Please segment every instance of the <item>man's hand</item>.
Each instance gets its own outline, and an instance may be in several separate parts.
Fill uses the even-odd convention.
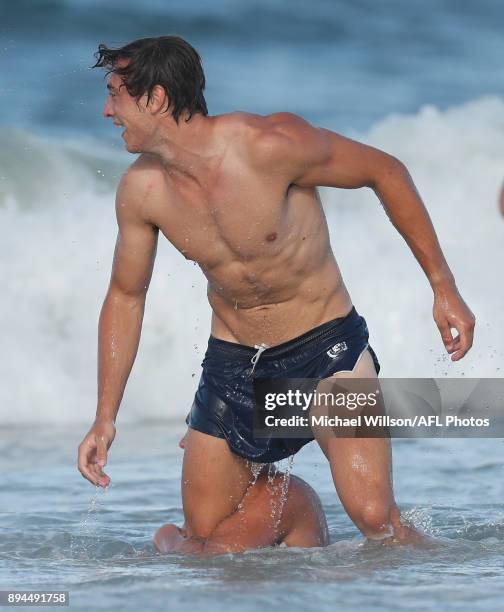
[[[78,453],[78,468],[82,475],[93,484],[105,487],[110,484],[110,477],[104,473],[102,469],[107,464],[107,452],[111,445],[115,437],[116,429],[113,420],[95,420],[91,428],[79,446]]]
[[[448,289],[435,290],[434,298],[433,315],[442,337],[442,339],[447,351],[451,354],[451,361],[457,361],[464,357],[464,356],[472,346],[475,322],[475,317],[462,298],[455,287]],[[452,336],[451,329],[456,328],[458,334],[454,339]]]

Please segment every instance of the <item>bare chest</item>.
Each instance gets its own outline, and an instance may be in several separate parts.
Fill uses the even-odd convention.
[[[268,178],[255,175],[250,171],[222,174],[214,180],[202,185],[186,182],[181,182],[167,190],[165,202],[160,201],[155,212],[155,221],[164,235],[186,258],[197,262],[206,268],[211,268],[230,260],[250,261],[262,256],[271,257],[277,253],[288,238],[292,229],[293,221],[289,205],[293,194],[293,188]]]

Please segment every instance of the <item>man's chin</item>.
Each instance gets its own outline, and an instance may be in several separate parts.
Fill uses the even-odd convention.
[[[142,151],[139,147],[132,144],[129,144],[125,142],[125,150],[132,154],[137,154],[142,153]]]
[[[127,141],[127,139],[126,130],[125,129],[121,135],[122,140],[123,139],[125,149],[130,153],[134,154],[143,152],[139,149],[139,147],[133,143]]]

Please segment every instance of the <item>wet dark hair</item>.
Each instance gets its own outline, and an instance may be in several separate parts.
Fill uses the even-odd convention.
[[[165,111],[171,108],[171,113],[177,123],[181,113],[186,109],[189,113],[188,121],[194,113],[209,114],[203,93],[205,86],[205,78],[199,53],[187,42],[179,36],[161,36],[157,37],[138,39],[120,48],[112,49],[103,44],[99,45],[98,50],[94,55],[97,61],[92,68],[100,67],[107,69],[107,75],[112,72],[122,77],[129,94],[138,101],[146,92],[150,103],[154,87],[158,85],[162,86],[167,94],[169,103]],[[124,67],[118,67],[117,62],[124,59],[129,61]]]

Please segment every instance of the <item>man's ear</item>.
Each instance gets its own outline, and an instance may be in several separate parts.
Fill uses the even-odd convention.
[[[156,114],[166,110],[169,105],[169,100],[165,90],[161,85],[155,85],[152,91],[150,102],[148,104],[147,108],[152,114]]]

